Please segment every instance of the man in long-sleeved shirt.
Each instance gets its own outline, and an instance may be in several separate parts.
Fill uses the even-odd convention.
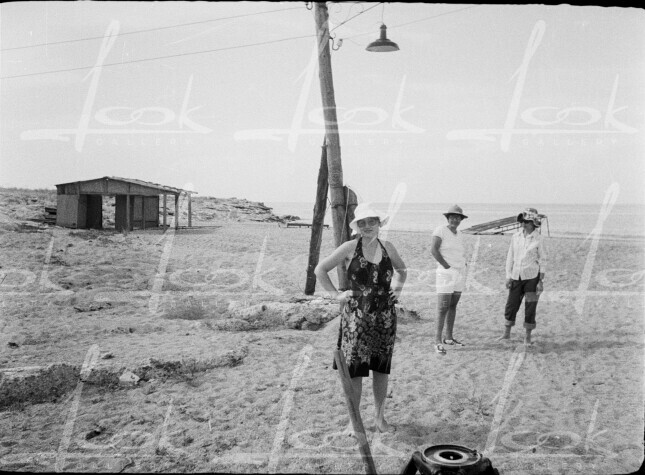
[[[525,295],[525,318],[524,327],[526,332],[524,342],[527,346],[531,344],[531,332],[536,327],[535,316],[539,296],[542,292],[547,258],[542,237],[537,228],[542,224],[536,209],[528,208],[523,213],[519,214],[517,220],[522,223],[522,229],[513,235],[507,256],[506,265],[506,286],[509,292],[505,309],[505,331],[500,340],[510,339],[511,328],[515,323],[516,316]]]

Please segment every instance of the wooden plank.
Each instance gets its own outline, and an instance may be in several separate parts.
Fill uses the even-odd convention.
[[[348,241],[351,237],[351,228],[349,224],[354,218],[354,211],[358,204],[357,196],[353,190],[346,186],[344,186],[344,191],[346,199],[346,206],[344,219],[345,221],[345,226],[343,232],[343,241]],[[339,271],[343,266],[342,272],[346,275],[346,269],[344,269],[344,263],[338,267]]]
[[[187,193],[188,203],[188,226],[189,228],[192,227],[192,212],[191,197],[191,193]]]
[[[126,234],[131,230],[131,203],[130,196],[128,193],[126,196],[126,226],[125,230]]]
[[[163,226],[164,230],[165,230],[167,223],[167,195],[165,192],[163,195]]]
[[[376,469],[358,407],[355,407],[354,402],[352,397],[353,391],[351,380],[346,362],[342,353],[338,349],[334,351],[334,358],[338,368],[338,372],[342,385],[354,433],[359,444],[359,449],[364,465],[365,470],[367,475],[377,474]]]
[[[500,226],[513,224],[517,224],[516,217],[508,217],[510,218],[505,218],[484,223],[473,226],[467,229],[473,230],[490,229]]]
[[[311,228],[312,230],[311,235],[305,286],[305,295],[313,295],[315,291],[316,281],[316,277],[314,271],[319,261],[319,257],[322,238],[322,232],[324,228],[324,222],[328,192],[328,168],[326,150],[326,140],[324,140],[322,146],[321,161],[318,176],[316,198]]]
[[[461,232],[471,234],[497,234],[519,228],[520,224],[517,220],[517,216],[511,216],[513,217],[504,218],[480,224],[465,229]]]
[[[175,229],[176,231],[179,227],[179,196],[180,195],[176,194],[174,195],[175,201],[175,212],[174,217],[175,225]]]
[[[58,226],[65,227],[76,227],[78,216],[78,207],[79,195],[73,195],[61,194],[57,196],[57,209],[56,222]]]

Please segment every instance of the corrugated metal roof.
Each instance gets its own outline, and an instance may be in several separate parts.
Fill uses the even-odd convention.
[[[84,183],[103,180],[121,181],[122,182],[129,183],[156,189],[178,194],[183,192],[186,193],[197,193],[196,191],[186,190],[167,186],[159,184],[136,179],[125,178],[119,177],[109,177],[108,176],[100,178],[63,183],[54,186],[59,186],[71,184],[76,183]]]

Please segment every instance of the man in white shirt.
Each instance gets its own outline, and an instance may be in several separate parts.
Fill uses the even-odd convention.
[[[511,329],[515,324],[516,315],[525,296],[525,316],[524,327],[526,332],[524,342],[527,346],[531,344],[531,331],[536,328],[535,315],[539,296],[542,292],[547,258],[542,236],[537,229],[542,222],[535,208],[528,208],[517,216],[517,221],[522,223],[522,229],[513,235],[507,256],[506,265],[506,287],[509,291],[505,311],[505,332],[498,340],[510,340]]]

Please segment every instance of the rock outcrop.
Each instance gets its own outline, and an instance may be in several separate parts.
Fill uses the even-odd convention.
[[[298,216],[286,215],[278,216],[273,213],[271,208],[260,202],[255,202],[237,198],[219,198],[197,195],[192,197],[191,207],[193,224],[195,226],[220,222],[243,222],[247,221],[285,223],[300,220]],[[45,207],[56,208],[56,190],[36,190],[0,188],[0,232],[36,231],[39,225],[45,223],[47,216]],[[103,225],[105,229],[114,228],[115,198],[105,196],[103,200]],[[180,223],[187,223],[188,214],[186,203],[180,202]],[[172,217],[174,213],[174,204],[168,204],[168,216]]]

